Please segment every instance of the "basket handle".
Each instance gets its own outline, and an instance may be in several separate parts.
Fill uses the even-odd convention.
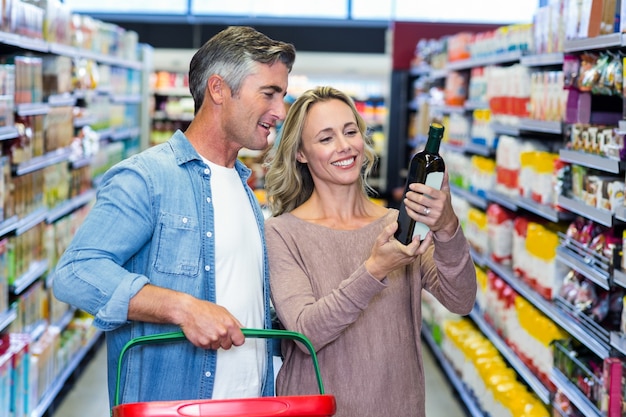
[[[316,353],[312,344],[308,338],[302,334],[294,331],[267,329],[260,329],[242,328],[241,330],[245,337],[266,339],[271,338],[288,339],[300,342],[305,345],[311,355],[315,371],[320,394],[324,396],[324,389]],[[120,405],[120,383],[124,357],[128,350],[136,346],[151,344],[158,344],[186,340],[186,337],[182,331],[173,332],[142,336],[132,339],[122,348],[118,361],[115,395],[115,405]]]

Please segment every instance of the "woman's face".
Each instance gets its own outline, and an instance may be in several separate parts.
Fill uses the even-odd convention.
[[[310,107],[303,126],[301,148],[298,152],[297,158],[300,163],[307,163],[316,187],[323,183],[345,185],[355,184],[360,178],[363,160],[364,141],[351,108],[341,100],[333,99],[316,103]]]

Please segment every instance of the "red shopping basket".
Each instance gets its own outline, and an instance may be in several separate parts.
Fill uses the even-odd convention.
[[[120,404],[120,384],[123,361],[125,353],[132,347],[141,345],[177,341],[186,339],[182,332],[174,332],[140,337],[130,340],[121,351],[118,363],[115,398],[115,403],[112,409],[112,417],[268,417],[319,417],[334,416],[336,409],[335,397],[324,393],[324,389],[316,354],[311,342],[302,334],[290,331],[280,330],[242,329],[243,334],[247,337],[258,338],[279,338],[295,340],[300,342],[307,347],[311,355],[315,369],[320,395],[281,396],[254,398],[214,400],[189,400],[145,402]]]

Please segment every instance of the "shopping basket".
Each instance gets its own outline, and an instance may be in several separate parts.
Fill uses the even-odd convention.
[[[125,345],[120,354],[116,379],[116,387],[112,417],[265,417],[319,417],[334,416],[336,409],[335,397],[325,393],[316,354],[311,342],[303,335],[296,332],[282,330],[244,329],[241,330],[246,337],[257,338],[275,338],[296,340],[306,346],[311,355],[315,369],[319,391],[319,395],[278,396],[271,397],[213,400],[209,399],[199,400],[183,400],[144,402],[120,404],[120,384],[122,368],[125,353],[131,348],[140,345],[162,343],[184,340],[186,336],[181,332],[175,332],[144,336],[132,339]]]

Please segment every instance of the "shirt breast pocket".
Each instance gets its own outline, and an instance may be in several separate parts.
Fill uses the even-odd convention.
[[[166,213],[162,213],[158,228],[158,245],[154,267],[158,272],[170,274],[192,276],[197,276],[199,272],[200,256],[202,243],[199,231],[199,224],[198,219],[189,216]]]

